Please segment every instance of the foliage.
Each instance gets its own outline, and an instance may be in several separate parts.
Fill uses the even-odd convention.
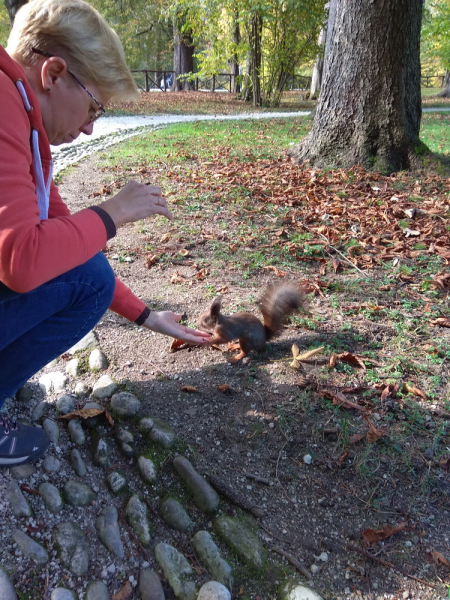
[[[3,2],[0,2],[0,45],[5,46],[9,35],[10,27],[10,23],[8,13],[5,6]]]
[[[421,42],[422,62],[434,74],[437,68],[450,70],[450,39],[448,33],[450,22],[450,0],[427,0],[424,8],[422,29]]]

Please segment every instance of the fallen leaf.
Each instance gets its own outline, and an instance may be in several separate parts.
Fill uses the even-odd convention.
[[[336,362],[343,362],[349,364],[354,367],[363,369],[365,372],[366,367],[361,357],[355,354],[348,352],[347,352],[336,355]]]
[[[199,391],[194,387],[189,385],[183,385],[180,389],[185,392],[191,393],[195,393]]]
[[[20,489],[25,492],[29,494],[34,495],[40,496],[40,492],[37,490],[33,488],[30,488],[28,485],[24,484],[20,484]]]
[[[204,280],[209,274],[209,273],[208,269],[205,268],[200,270],[196,273],[195,278],[198,280]]]
[[[78,418],[85,419],[102,415],[104,415],[107,420],[112,427],[115,424],[112,418],[108,412],[103,409],[89,408],[87,409],[82,409],[54,418],[57,419],[65,419],[70,420],[74,418]]]
[[[435,319],[430,321],[431,326],[432,325],[436,325],[450,328],[450,318],[448,317],[439,317]]]
[[[160,239],[160,243],[164,243],[168,241],[171,238],[170,233],[165,233]]]
[[[146,260],[146,265],[148,268],[154,264],[158,261],[160,257],[158,255],[155,254],[149,255]]]
[[[181,249],[179,252],[180,255],[184,257],[190,256],[189,255],[189,250],[185,249]]]
[[[364,434],[355,434],[349,438],[349,443],[351,444],[355,444],[363,440],[365,436]]]
[[[448,568],[450,568],[450,561],[445,558],[442,553],[433,550],[431,553],[432,560],[437,564],[441,564],[447,567]]]
[[[403,392],[407,392],[419,397],[424,398],[422,399],[427,400],[427,397],[425,393],[414,385],[407,382],[406,381],[403,385]]]
[[[112,600],[131,600],[131,599],[133,595],[133,589],[129,581],[126,581],[123,585],[121,589],[115,594],[111,595]]]
[[[217,387],[218,391],[224,394],[228,393],[232,391],[232,387],[228,384],[218,384]]]
[[[320,392],[323,397],[332,401],[333,405],[340,406],[347,408],[353,408],[363,413],[367,412],[365,408],[357,404],[346,399],[342,393],[338,391],[332,391],[325,389],[321,389]]]
[[[176,339],[174,339],[171,344],[169,351],[171,352],[175,352],[176,351],[182,347],[188,346],[188,344],[182,340]]]
[[[185,278],[181,275],[180,275],[178,271],[174,271],[176,272],[171,276],[171,283],[177,284],[181,284],[186,282],[186,278]]]
[[[386,539],[399,532],[405,529],[407,525],[403,520],[400,524],[394,527],[387,525],[380,529],[376,530],[370,528],[362,532],[364,543],[369,546],[374,544],[382,540]]]
[[[366,435],[367,440],[370,444],[374,442],[385,435],[385,431],[382,430],[378,428],[364,415],[362,415],[363,418],[367,424],[369,428],[369,430]]]
[[[284,277],[286,276],[286,272],[280,270],[275,266],[266,266],[263,268],[270,270],[272,270],[277,277]]]
[[[330,369],[334,369],[337,363],[337,355],[338,354],[334,353],[330,356],[329,365]]]

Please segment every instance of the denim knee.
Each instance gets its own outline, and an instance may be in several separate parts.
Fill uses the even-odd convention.
[[[109,307],[113,298],[115,287],[115,275],[107,259],[101,251],[91,259],[79,267],[83,274],[81,278],[80,283],[84,280],[87,282],[95,282],[95,290],[97,294],[97,301],[98,309],[103,309],[104,313]]]

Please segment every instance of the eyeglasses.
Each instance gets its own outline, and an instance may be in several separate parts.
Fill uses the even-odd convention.
[[[89,124],[95,121],[106,113],[106,109],[103,106],[86,87],[68,68],[68,72],[75,80],[86,92],[89,96],[95,103],[99,107],[94,113],[90,115],[89,120]],[[51,54],[32,47],[31,49],[33,53],[48,57],[52,57],[55,56]]]

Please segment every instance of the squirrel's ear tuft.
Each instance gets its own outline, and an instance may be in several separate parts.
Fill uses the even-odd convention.
[[[214,300],[210,308],[210,312],[211,316],[217,316],[220,314],[221,306],[221,297],[219,296],[214,299]]]

